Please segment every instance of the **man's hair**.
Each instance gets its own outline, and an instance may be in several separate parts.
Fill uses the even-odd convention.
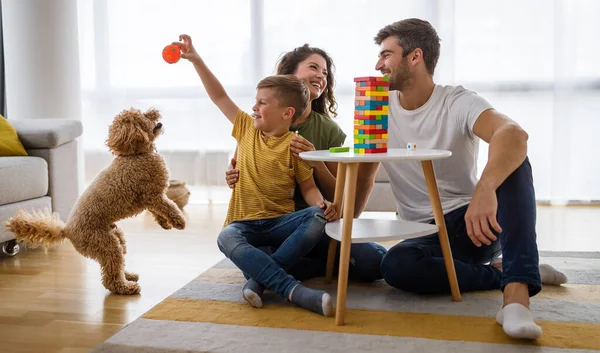
[[[275,90],[276,98],[280,104],[287,107],[291,106],[295,109],[295,113],[291,120],[294,121],[304,112],[308,105],[310,98],[310,93],[306,84],[300,79],[293,75],[274,75],[265,78],[258,83],[257,89],[268,88]]]
[[[418,48],[422,50],[423,54],[423,58],[428,72],[433,76],[440,54],[440,40],[434,27],[428,21],[412,18],[395,22],[381,29],[374,38],[376,44],[379,45],[386,39],[391,36],[396,36],[398,44],[403,48],[403,57],[407,56],[409,53]]]

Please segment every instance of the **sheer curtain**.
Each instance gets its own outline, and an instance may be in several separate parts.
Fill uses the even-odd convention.
[[[251,110],[256,82],[265,75],[274,73],[276,63],[282,53],[305,43],[320,47],[330,53],[336,65],[336,91],[339,107],[337,121],[348,134],[352,135],[353,77],[378,74],[374,70],[378,49],[372,40],[379,28],[403,18],[418,17],[428,20],[436,27],[442,40],[442,52],[435,78],[437,83],[459,85],[474,90],[524,127],[530,135],[529,154],[533,167],[538,200],[558,203],[600,200],[600,170],[592,153],[600,148],[600,140],[595,137],[600,127],[600,65],[600,48],[595,44],[600,26],[595,20],[600,11],[600,3],[592,0],[507,0],[500,2],[469,0],[382,0],[375,2],[364,0],[224,0],[219,2],[190,0],[79,0],[80,41],[87,178],[92,178],[110,159],[104,146],[108,125],[116,113],[130,106],[161,109],[166,133],[158,140],[158,147],[165,155],[173,176],[205,190],[221,190],[219,201],[227,201],[228,193],[224,186],[224,171],[235,146],[230,125],[208,99],[192,66],[183,61],[174,65],[165,64],[160,55],[163,47],[178,38],[179,33],[190,33],[198,50],[241,109]],[[479,161],[480,172],[487,160],[487,145],[482,142]],[[197,201],[215,199],[215,194],[204,192]]]
[[[3,34],[2,11],[1,0],[0,1],[0,113],[3,117],[7,118],[6,113],[6,95],[5,86],[6,88],[5,80],[5,76],[4,53]]]

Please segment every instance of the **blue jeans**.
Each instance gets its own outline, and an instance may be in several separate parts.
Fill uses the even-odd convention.
[[[536,295],[541,289],[541,281],[539,271],[539,258],[536,240],[536,205],[531,166],[527,157],[522,165],[513,172],[496,191],[498,203],[497,219],[503,231],[500,235],[493,231],[497,238],[491,245],[478,247],[473,244],[467,234],[464,216],[469,206],[465,206],[444,215],[458,281],[461,292],[497,289],[503,290],[508,283],[518,282],[528,284],[530,297]],[[410,292],[429,294],[451,292],[437,233],[427,236],[403,241],[390,249],[382,261],[381,270],[386,282],[392,286]],[[485,265],[501,250],[503,258],[502,272],[490,265]]]
[[[349,269],[349,279],[356,281],[369,282],[383,278],[380,268],[382,260],[387,251],[385,247],[375,243],[356,243],[351,245]],[[331,239],[326,234],[312,251],[289,271],[296,279],[305,280],[312,278],[325,276],[329,244]],[[334,267],[334,275],[338,273],[339,269],[339,260],[341,243],[338,242]]]
[[[303,210],[279,217],[270,219],[246,221],[235,221],[224,227],[217,239],[218,247],[246,276],[251,278],[285,298],[287,298],[291,290],[299,281],[286,272],[309,252],[323,238],[326,221],[323,212],[319,207],[314,206]],[[257,247],[271,246],[278,247],[277,251],[270,256]]]

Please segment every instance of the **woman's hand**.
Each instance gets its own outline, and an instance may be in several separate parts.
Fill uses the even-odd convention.
[[[232,189],[236,186],[235,185],[239,180],[239,170],[235,168],[236,163],[236,159],[231,159],[231,163],[228,168],[225,174],[226,174],[226,181],[229,187]]]
[[[292,152],[295,157],[299,157],[299,153],[303,152],[314,151],[315,151],[315,148],[313,144],[309,141],[303,137],[299,135],[295,135],[292,139],[290,143],[290,148]],[[312,167],[314,167],[314,166],[313,162],[309,161],[305,161]]]

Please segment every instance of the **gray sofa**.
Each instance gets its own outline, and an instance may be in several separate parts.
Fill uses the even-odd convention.
[[[22,157],[0,157],[0,238],[1,250],[5,255],[13,256],[20,250],[13,234],[4,230],[3,223],[14,215],[19,207],[30,210],[47,208],[53,212],[57,212],[62,220],[66,221],[75,202],[79,195],[79,188],[78,143],[76,139],[82,134],[83,128],[80,121],[63,119],[29,119],[27,120],[10,120],[10,124],[15,128],[21,142],[27,151],[28,156]]]

